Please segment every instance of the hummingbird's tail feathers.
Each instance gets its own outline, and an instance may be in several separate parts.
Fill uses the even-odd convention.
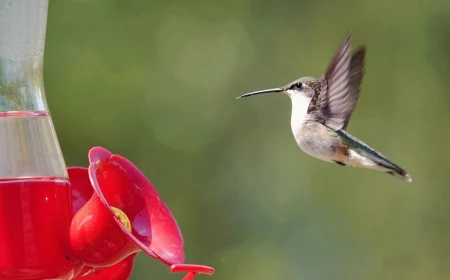
[[[346,140],[351,148],[350,151],[350,155],[357,164],[357,166],[365,166],[363,167],[374,169],[385,172],[407,182],[412,182],[411,176],[403,169],[397,165],[392,162],[383,155],[372,148],[358,139],[354,137],[344,130],[340,130],[336,132]]]
[[[383,155],[367,146],[368,145],[364,145],[364,146],[360,151],[361,155],[376,164],[377,168],[373,168],[387,173],[402,180],[409,182],[412,182],[412,179],[408,173],[403,169],[389,160]]]
[[[412,181],[412,179],[408,173],[403,169],[386,158],[386,157],[367,146],[365,146],[361,151],[363,156],[365,157],[374,163],[375,163],[378,168],[375,168],[385,172],[393,176],[405,181],[410,182]]]
[[[411,176],[403,169],[389,160],[381,154],[367,146],[359,151],[360,155],[365,158],[372,162],[372,168],[370,164],[367,167],[381,171],[383,171],[406,182],[412,182]]]

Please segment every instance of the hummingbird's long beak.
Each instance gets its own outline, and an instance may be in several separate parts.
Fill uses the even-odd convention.
[[[247,93],[236,98],[237,99],[245,97],[247,97],[260,94],[269,93],[276,93],[283,92],[283,89],[279,88],[274,88],[270,89],[267,89],[253,92]]]

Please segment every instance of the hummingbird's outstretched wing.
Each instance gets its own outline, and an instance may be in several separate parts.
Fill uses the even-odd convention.
[[[340,45],[334,57],[330,63],[324,75],[321,79],[321,88],[313,98],[307,112],[316,114],[319,120],[323,120],[324,124],[335,130],[344,129],[347,127],[350,118],[356,106],[359,96],[363,75],[364,77],[364,69],[365,47],[358,49],[352,56],[351,51],[351,40],[352,36],[350,33]]]

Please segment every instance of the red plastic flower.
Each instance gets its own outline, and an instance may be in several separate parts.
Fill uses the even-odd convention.
[[[109,267],[95,267],[87,266],[82,263],[78,263],[76,266],[75,276],[74,280],[124,280],[130,277],[132,270],[136,253],[130,255],[121,261]],[[68,173],[71,186],[72,200],[72,207],[73,213],[77,213],[86,203],[91,198],[94,193],[94,190],[90,182],[87,168],[81,167],[68,167]]]
[[[72,187],[74,215],[71,226],[69,238],[74,257],[80,260],[86,265],[77,279],[113,279],[106,275],[116,275],[123,272],[123,277],[114,279],[128,279],[131,271],[135,254],[140,251],[171,266],[172,272],[187,272],[186,280],[195,278],[199,273],[214,274],[214,269],[208,266],[184,264],[183,238],[175,219],[169,209],[160,198],[156,190],[142,172],[128,160],[118,155],[113,154],[100,146],[90,149],[89,156],[90,165],[88,170],[84,168],[69,168],[69,175]],[[91,191],[87,190],[88,179],[90,181]]]

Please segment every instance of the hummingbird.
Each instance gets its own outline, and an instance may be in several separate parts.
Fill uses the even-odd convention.
[[[309,77],[302,77],[281,87],[268,89],[247,93],[238,97],[236,99],[267,93],[285,93],[290,99],[292,104],[291,127],[294,137],[298,145],[303,151],[311,156],[324,161],[346,166],[365,168],[384,172],[408,182],[412,181],[411,176],[403,169],[388,159],[383,155],[347,132],[349,121],[359,99],[365,70],[366,45],[360,46],[352,52],[351,47],[352,33],[350,32],[341,43],[321,78]]]

